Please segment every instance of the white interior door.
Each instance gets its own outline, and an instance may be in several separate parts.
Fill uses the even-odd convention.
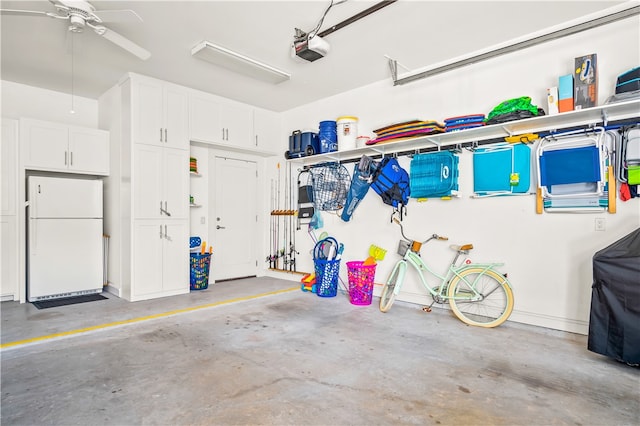
[[[214,169],[210,175],[215,177],[214,189],[215,206],[211,224],[214,240],[213,273],[216,280],[229,279],[256,275],[257,271],[256,243],[259,239],[257,229],[257,163],[250,161],[220,157],[215,157],[213,164]]]

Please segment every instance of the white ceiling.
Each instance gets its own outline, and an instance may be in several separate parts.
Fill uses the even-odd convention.
[[[75,37],[73,58],[67,46],[67,21],[40,16],[1,15],[1,79],[67,93],[96,99],[128,71],[143,74],[276,111],[282,111],[374,82],[391,78],[386,55],[412,70],[421,68],[576,18],[624,2],[616,1],[424,1],[400,0],[325,37],[332,49],[327,56],[314,62],[306,62],[289,55],[295,27],[311,32],[331,1],[237,1],[91,1],[97,10],[132,9],[142,17],[143,23],[120,23],[106,25],[151,52],[151,59],[142,61],[89,30]],[[291,80],[278,84],[265,83],[191,57],[191,49],[204,39],[291,73]],[[332,7],[323,22],[322,31],[374,5],[379,1],[350,0]],[[56,12],[50,1],[0,1],[2,8],[36,10]]]

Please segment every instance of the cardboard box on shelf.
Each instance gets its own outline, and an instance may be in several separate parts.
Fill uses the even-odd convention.
[[[559,112],[565,112],[570,111],[574,109],[573,92],[574,85],[573,80],[573,74],[568,74],[560,77],[559,76],[558,96],[558,106]]]
[[[558,101],[558,87],[554,87],[548,88],[547,91],[548,115],[559,114]]]
[[[574,105],[574,109],[582,109],[592,107],[597,105],[597,84],[598,80],[597,67],[597,54],[591,54],[575,58]]]

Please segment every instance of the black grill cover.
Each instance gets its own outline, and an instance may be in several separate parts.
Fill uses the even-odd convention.
[[[607,247],[597,252],[593,257],[593,279],[588,344],[588,350],[631,364],[640,364],[640,228]]]

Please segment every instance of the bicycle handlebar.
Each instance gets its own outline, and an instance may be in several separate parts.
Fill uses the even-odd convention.
[[[424,241],[422,241],[422,245],[423,244],[433,239],[444,241],[448,240],[448,237],[442,236],[436,234],[432,234],[429,238]],[[393,221],[400,226],[401,234],[405,240],[409,241],[410,242],[415,240],[413,240],[408,238],[404,233],[404,231],[402,223],[395,217],[394,216]]]

